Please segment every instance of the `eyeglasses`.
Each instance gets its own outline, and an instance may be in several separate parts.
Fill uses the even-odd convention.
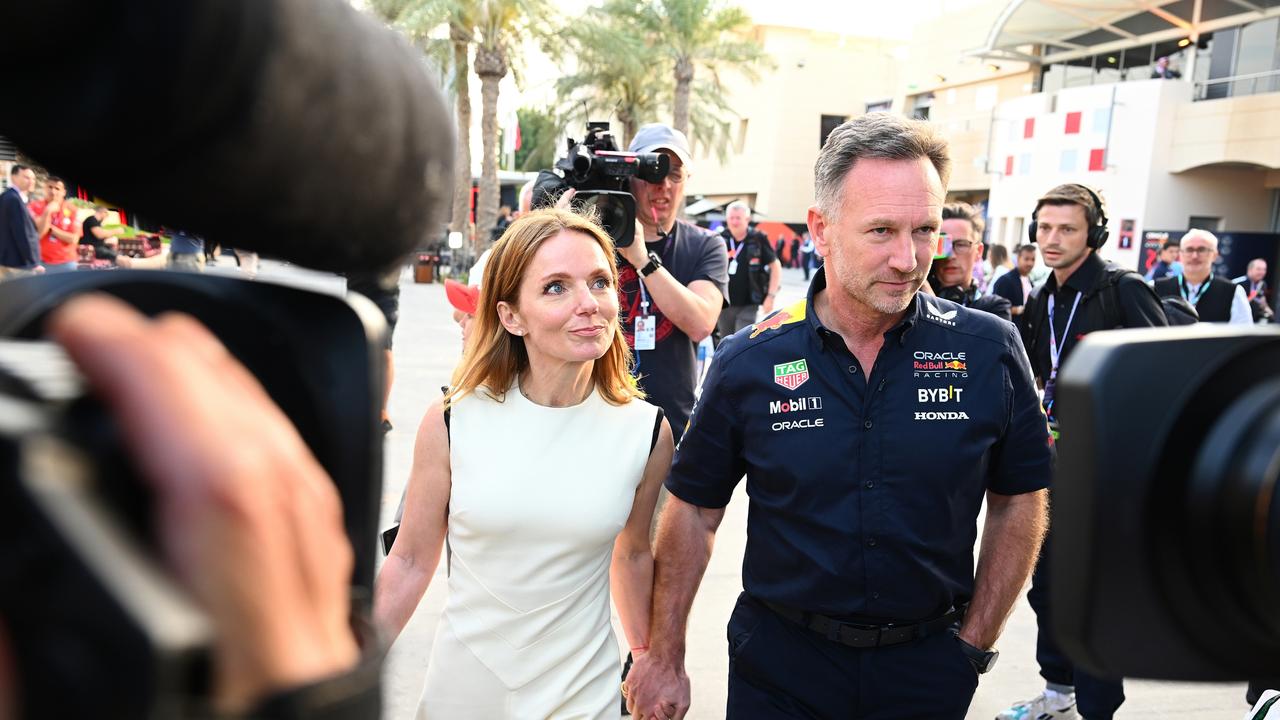
[[[952,240],[952,247],[956,255],[967,255],[972,251],[973,245],[972,241],[964,240]]]
[[[1214,252],[1211,248],[1205,247],[1195,247],[1191,248],[1181,248],[1181,254],[1197,255],[1204,254],[1209,254]]]

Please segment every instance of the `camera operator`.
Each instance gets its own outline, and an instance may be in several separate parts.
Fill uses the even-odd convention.
[[[749,227],[751,208],[743,201],[735,201],[726,208],[726,227],[721,233],[728,250],[729,305],[721,311],[717,328],[720,340],[755,322],[758,313],[765,315],[771,314],[781,279],[781,265],[766,235]]]
[[[1054,386],[1060,367],[1083,335],[1100,330],[1167,325],[1165,314],[1156,295],[1140,275],[1103,260],[1097,252],[1108,237],[1105,209],[1097,193],[1080,184],[1058,185],[1040,198],[1032,217],[1029,240],[1036,242],[1053,275],[1032,293],[1025,307],[1024,340],[1035,376],[1044,389],[1043,404],[1057,437]],[[1080,714],[1091,720],[1108,720],[1125,699],[1121,680],[1095,677],[1075,668],[1052,636],[1049,601],[1049,547],[1053,532],[1051,525],[1027,597],[1038,618],[1037,660],[1047,684],[1045,692],[1029,701],[1016,703],[997,717],[1003,719],[1076,717],[1074,707],[1078,702]]]
[[[125,443],[156,498],[156,524],[163,556],[173,573],[211,617],[214,628],[212,702],[217,713],[262,718],[370,718],[379,712],[378,661],[360,662],[361,650],[350,623],[349,579],[354,556],[343,526],[341,505],[336,488],[291,424],[253,376],[203,326],[187,316],[167,315],[151,321],[118,300],[90,295],[70,301],[50,318],[49,333],[62,345],[118,420]],[[17,697],[15,708],[1,708],[21,716],[23,698]],[[370,634],[365,650],[377,651]],[[199,431],[173,433],[173,427]],[[9,653],[0,646],[0,661]],[[0,677],[0,689],[11,679]],[[193,374],[204,380],[191,384]]]
[[[721,237],[676,218],[684,196],[684,183],[690,171],[690,150],[685,134],[664,124],[643,125],[630,144],[629,152],[665,154],[670,159],[670,172],[660,184],[632,178],[631,191],[635,198],[637,219],[644,229],[644,243],[634,242],[618,251],[626,263],[620,267],[620,292],[624,333],[636,356],[636,372],[648,399],[663,408],[678,441],[693,407],[696,378],[696,344],[713,332],[728,295],[727,250]]]

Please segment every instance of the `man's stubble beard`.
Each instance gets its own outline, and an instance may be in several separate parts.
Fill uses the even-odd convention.
[[[876,311],[888,315],[900,313],[909,307],[915,295],[919,291],[925,276],[917,272],[899,279],[914,281],[914,286],[910,292],[903,295],[900,300],[873,292],[873,276],[863,274],[853,269],[852,265],[842,262],[842,251],[833,250],[832,255],[827,267],[835,270],[836,279],[842,291],[859,303]]]

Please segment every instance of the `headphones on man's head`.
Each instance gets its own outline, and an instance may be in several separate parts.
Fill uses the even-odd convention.
[[[1069,185],[1083,189],[1090,197],[1097,215],[1097,222],[1089,227],[1086,243],[1088,247],[1096,251],[1104,245],[1109,236],[1108,221],[1103,202],[1098,194],[1086,185],[1071,182]],[[1033,244],[1037,243],[1037,234],[1038,224],[1037,217],[1039,209],[1046,203],[1042,201],[1037,204],[1028,229],[1029,242]],[[1086,220],[1089,213],[1086,207]]]

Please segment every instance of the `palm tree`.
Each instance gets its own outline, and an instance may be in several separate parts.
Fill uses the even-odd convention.
[[[652,50],[665,55],[671,64],[674,86],[672,99],[673,127],[688,134],[690,126],[690,101],[696,75],[700,69],[709,74],[710,87],[719,92],[721,71],[734,70],[753,80],[758,78],[760,69],[770,63],[762,47],[756,42],[745,37],[752,27],[751,19],[744,10],[735,6],[721,6],[714,0],[607,0],[605,8],[617,5],[616,12],[633,12],[649,37]]]
[[[474,68],[481,81],[482,111],[481,125],[483,150],[477,207],[476,237],[478,246],[485,244],[496,221],[499,198],[497,170],[498,141],[499,135],[497,113],[500,82],[512,68],[511,50],[527,37],[539,37],[548,32],[545,24],[550,16],[549,7],[544,0],[474,0],[476,4],[477,43]]]
[[[382,18],[405,33],[444,74],[452,77],[451,87],[455,101],[457,129],[456,171],[450,230],[466,235],[469,230],[472,186],[470,130],[472,117],[469,86],[470,64],[470,46],[473,40],[478,0],[371,0],[370,7]],[[448,38],[438,38],[431,34],[443,25],[448,25]]]
[[[653,72],[645,39],[634,14],[623,15],[596,8],[589,11],[585,17],[568,25],[561,34],[551,40],[545,49],[550,56],[559,61],[571,58],[576,62],[576,71],[559,79],[556,84],[557,94],[564,99],[560,111],[563,116],[587,121],[616,117],[622,128],[615,128],[614,136],[620,147],[625,148],[642,123],[656,118],[667,88],[660,75]]]

